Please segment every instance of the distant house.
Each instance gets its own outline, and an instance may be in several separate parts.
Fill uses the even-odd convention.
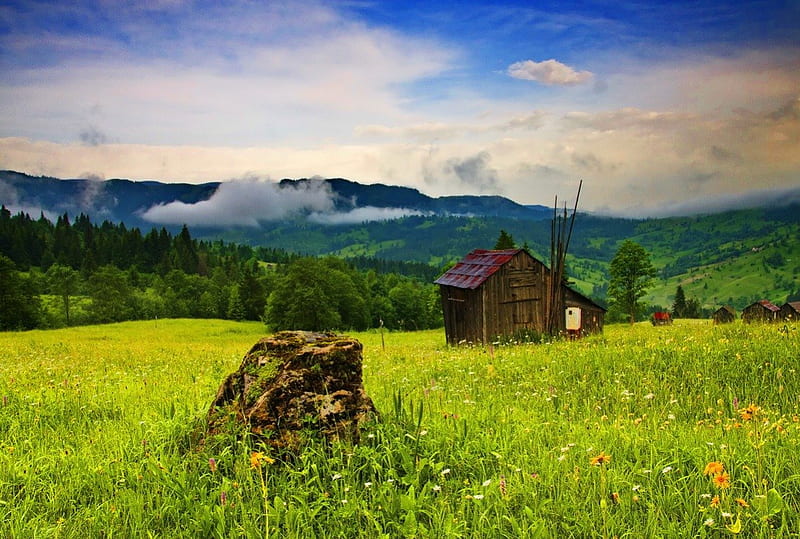
[[[673,321],[671,316],[669,312],[663,311],[659,311],[653,313],[651,317],[651,322],[654,326],[667,325],[672,325]]]
[[[747,323],[756,322],[772,322],[776,320],[780,311],[779,308],[767,300],[760,300],[744,308],[741,316],[742,320]]]
[[[495,250],[484,250],[478,249],[473,251],[435,281],[440,287],[447,342],[454,345],[463,342],[488,343],[500,336],[512,336],[528,331],[545,333],[547,324],[546,299],[551,276],[550,269],[523,249]],[[562,285],[564,313],[557,317],[560,331],[566,332],[569,323],[572,335],[602,331],[605,309],[566,285]]]
[[[719,308],[713,313],[712,317],[714,324],[722,324],[734,322],[736,317],[736,313],[734,308],[726,305]]]
[[[781,306],[778,316],[779,320],[790,321],[800,321],[800,301],[793,302],[788,302]]]

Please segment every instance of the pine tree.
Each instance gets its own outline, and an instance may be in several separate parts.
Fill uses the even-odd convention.
[[[516,247],[515,243],[513,239],[512,235],[501,229],[499,236],[494,247],[495,250],[500,250],[515,249]]]
[[[685,318],[686,316],[687,306],[685,294],[683,289],[681,285],[679,285],[676,290],[674,301],[672,307],[672,316],[675,318]]]

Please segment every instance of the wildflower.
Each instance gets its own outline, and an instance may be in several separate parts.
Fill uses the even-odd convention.
[[[612,492],[610,496],[611,501],[615,504],[619,504],[619,500],[620,496],[618,492]]]
[[[217,468],[217,464],[215,459],[213,458],[209,458],[208,461],[209,468],[212,473],[216,472]]]
[[[729,474],[723,471],[723,472],[716,474],[713,479],[713,482],[716,487],[720,489],[725,489],[730,487],[730,478]]]
[[[332,476],[332,480],[337,480],[343,477],[342,476],[342,475],[338,473],[337,473]]]
[[[222,506],[225,506],[227,502],[227,493],[226,491],[222,491],[220,494],[220,502]]]
[[[501,493],[502,497],[507,495],[507,487],[506,480],[504,476],[505,475],[501,475],[499,485],[499,489]]]
[[[251,468],[261,468],[262,464],[270,464],[274,463],[274,459],[267,456],[261,452],[252,452],[250,458]]]
[[[742,498],[736,498],[736,502],[739,506],[744,508],[748,508],[749,506],[748,502]]]
[[[733,516],[733,514],[729,512],[722,512],[721,515],[724,518],[732,518]]]
[[[437,484],[438,485],[433,485],[432,490],[436,492],[440,492],[442,487],[441,486]]]
[[[452,471],[448,468],[445,468],[439,473],[443,476],[448,474]]]
[[[365,482],[364,484],[365,488],[370,488],[372,486],[372,482]]]
[[[665,466],[661,471],[662,474],[666,474],[672,471],[674,467],[670,466]]]
[[[712,475],[716,475],[724,472],[724,468],[721,462],[716,461],[712,461],[707,464],[704,470],[703,474],[707,476]]]
[[[483,487],[488,487],[491,483],[491,479],[486,479],[482,484]]]
[[[710,506],[710,507],[714,508],[719,507],[720,501],[720,499],[718,495],[716,495],[711,499]]]
[[[754,404],[750,404],[750,405],[738,411],[740,415],[744,421],[748,421],[753,420],[760,408]]]
[[[631,487],[632,491],[639,491],[641,489],[641,485],[637,485],[639,484],[635,485],[634,485]]]
[[[480,500],[484,498],[484,495],[480,494],[477,494],[473,496],[474,499],[479,500]]]
[[[595,466],[601,466],[610,462],[612,456],[605,454],[602,450],[598,456],[590,458],[590,465]]]
[[[709,527],[713,526],[715,522],[713,518],[707,518],[703,523],[703,525]]]

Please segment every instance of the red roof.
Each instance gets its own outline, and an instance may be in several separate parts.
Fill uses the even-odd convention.
[[[436,280],[435,284],[450,286],[465,289],[475,289],[482,285],[486,280],[523,249],[493,250],[475,249],[453,267]]]
[[[759,304],[768,310],[773,311],[771,312],[776,312],[780,310],[780,308],[776,306],[767,300],[761,300],[757,302]]]

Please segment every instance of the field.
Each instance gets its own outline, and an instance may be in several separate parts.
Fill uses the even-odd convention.
[[[164,320],[0,335],[0,537],[728,537],[796,537],[800,528],[800,329],[797,325],[725,326],[686,322],[658,328],[645,324],[607,327],[604,335],[579,341],[536,345],[448,348],[441,331],[384,334],[385,349],[379,332],[351,334],[365,344],[363,380],[382,417],[365,431],[360,446],[310,446],[292,461],[273,461],[243,440],[216,449],[198,448],[196,432],[220,383],[264,331],[262,324],[215,321]]]

